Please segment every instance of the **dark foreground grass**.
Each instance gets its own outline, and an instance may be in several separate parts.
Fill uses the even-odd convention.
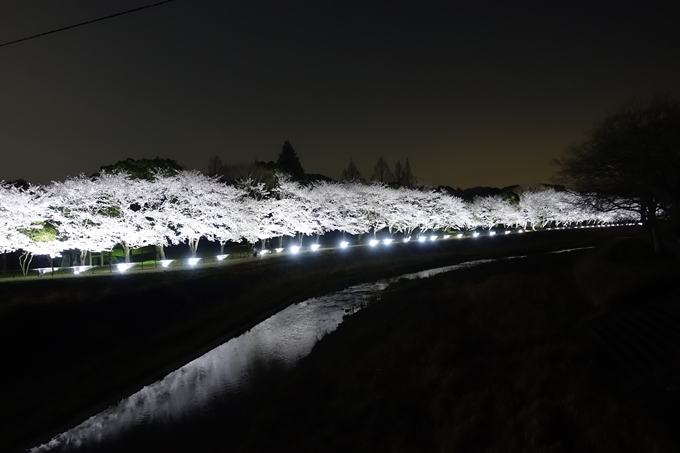
[[[680,429],[676,397],[668,393],[646,393],[642,398],[629,377],[605,354],[595,348],[581,334],[581,326],[592,317],[624,305],[643,303],[661,292],[678,291],[675,277],[680,269],[676,263],[647,255],[634,241],[616,241],[595,251],[547,255],[490,264],[419,281],[400,282],[389,288],[383,300],[348,318],[335,332],[321,341],[256,421],[239,451],[298,451],[407,452],[424,451],[497,452],[680,452],[677,434]]]
[[[35,445],[60,431],[71,427],[120,398],[126,396],[246,329],[289,304],[358,283],[472,259],[528,253],[598,244],[609,236],[635,233],[635,229],[621,228],[550,232],[428,244],[411,244],[378,250],[362,248],[342,252],[311,254],[296,257],[274,256],[233,265],[183,271],[155,272],[67,279],[48,278],[0,283],[0,426],[0,451]]]

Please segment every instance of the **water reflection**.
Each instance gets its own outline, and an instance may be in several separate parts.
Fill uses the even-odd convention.
[[[32,452],[76,449],[107,441],[130,430],[177,422],[188,417],[201,416],[219,406],[228,405],[232,399],[253,385],[272,370],[289,368],[309,353],[316,342],[326,334],[336,329],[346,313],[355,311],[376,298],[389,284],[401,279],[424,278],[461,268],[470,267],[496,260],[478,260],[414,273],[375,282],[356,285],[341,291],[292,305],[269,318],[242,335],[228,341],[166,376],[73,428],[55,437],[46,444],[33,448]]]

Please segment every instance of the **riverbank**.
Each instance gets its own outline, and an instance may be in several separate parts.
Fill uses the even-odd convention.
[[[458,451],[517,452],[525,451],[632,452],[679,452],[680,418],[677,414],[678,393],[637,381],[612,357],[584,336],[584,327],[604,314],[652,302],[653,298],[669,293],[677,304],[679,263],[648,254],[638,242],[617,240],[595,250],[534,256],[520,260],[502,261],[421,280],[399,282],[388,289],[381,300],[347,319],[334,333],[320,341],[252,424],[238,452],[273,451],[309,452]]]
[[[80,279],[41,279],[3,284],[0,305],[0,358],[6,371],[0,378],[2,387],[0,424],[4,432],[0,439],[0,450],[44,441],[57,432],[73,425],[114,401],[155,380],[189,360],[236,335],[289,304],[362,282],[467,260],[518,254],[532,254],[562,248],[594,245],[612,236],[635,234],[636,227],[545,232],[473,240],[397,245],[375,249],[365,247],[342,251],[294,256],[270,256],[236,265],[179,271],[103,276]]]

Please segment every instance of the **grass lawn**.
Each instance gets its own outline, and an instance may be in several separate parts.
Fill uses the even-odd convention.
[[[400,452],[425,451],[498,452],[679,452],[678,393],[647,387],[628,376],[622,367],[583,335],[583,328],[590,320],[634,304],[643,304],[662,294],[671,294],[677,301],[679,263],[650,255],[634,240],[617,240],[592,251],[545,255],[494,263],[418,281],[404,281],[391,286],[381,300],[347,319],[335,333],[321,340],[254,422],[239,451],[305,451]]]

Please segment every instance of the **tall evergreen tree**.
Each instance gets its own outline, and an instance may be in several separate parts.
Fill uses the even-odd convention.
[[[305,172],[295,151],[290,142],[286,140],[283,145],[278,157],[277,164],[280,170],[290,175],[294,181],[298,181],[303,180],[305,176]]]
[[[385,159],[381,155],[374,167],[373,174],[371,178],[372,181],[388,184],[394,181],[394,176]]]
[[[208,169],[208,176],[214,176],[220,173],[222,166],[222,162],[219,156],[215,155],[214,155],[209,158]]]
[[[341,181],[348,181],[346,182],[354,181],[358,181],[363,182],[363,178],[360,172],[351,159],[347,168],[343,170],[342,174]]]
[[[401,178],[402,180],[401,185],[411,188],[415,186],[415,179],[412,173],[410,163],[408,158],[407,158],[403,169]]]
[[[404,171],[401,162],[398,160],[395,165],[394,177],[394,181],[397,186],[400,187],[404,185]]]

